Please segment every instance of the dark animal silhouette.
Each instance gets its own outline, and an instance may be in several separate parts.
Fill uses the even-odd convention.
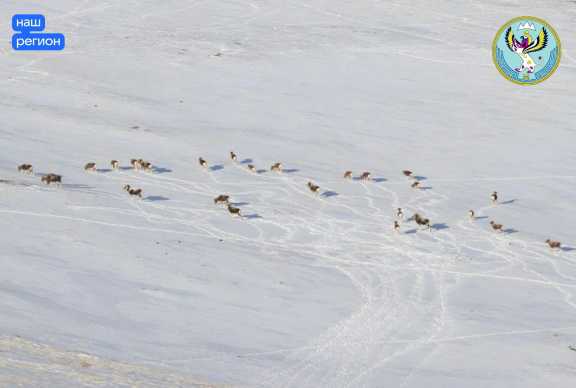
[[[496,203],[498,200],[498,194],[495,190],[491,195],[490,197],[492,202],[492,203]]]
[[[41,178],[41,181],[47,184],[56,183],[60,183],[62,182],[62,178],[61,176],[56,174],[51,173],[46,175]]]
[[[561,248],[561,242],[552,240],[551,239],[547,239],[545,242],[548,244],[551,249],[557,249]]]
[[[17,169],[20,172],[22,172],[31,174],[33,171],[33,166],[30,164],[22,164],[18,166]]]
[[[215,198],[214,199],[214,204],[228,204],[229,200],[229,195],[220,195]]]
[[[313,184],[312,182],[308,182],[307,185],[312,192],[314,193],[318,193],[320,189],[318,185]]]
[[[232,205],[228,205],[228,210],[231,215],[235,215],[240,216],[240,209],[236,207],[230,206]]]
[[[363,172],[360,177],[361,180],[370,180],[371,178],[371,173],[369,172]]]
[[[503,226],[502,224],[498,224],[493,221],[490,221],[490,224],[493,230],[498,232],[502,232],[503,228]]]
[[[129,185],[125,185],[124,188],[124,190],[128,192],[130,196],[138,196],[136,197],[142,198],[142,189],[134,189]]]

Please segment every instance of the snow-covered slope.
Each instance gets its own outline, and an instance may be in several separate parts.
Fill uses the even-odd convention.
[[[576,353],[568,348],[576,342],[576,212],[575,93],[576,69],[576,3],[559,0],[529,4],[519,1],[370,1],[366,0],[238,1],[88,1],[54,0],[35,2],[9,0],[0,4],[0,22],[5,35],[0,64],[0,386],[122,386],[363,387],[572,387],[576,378]],[[558,29],[564,48],[562,64],[554,76],[536,87],[520,87],[503,80],[491,63],[490,46],[494,33],[504,21],[524,13],[542,17]],[[67,47],[63,53],[20,53],[9,48],[11,15],[25,12],[45,14],[49,31],[66,33]],[[213,201],[215,195],[227,193],[245,216],[235,219]],[[432,219],[433,231],[420,230],[406,219],[416,211]],[[154,162],[155,172],[132,171],[128,160],[140,157]],[[344,180],[344,170],[373,172],[374,181]],[[409,168],[422,178],[423,190],[413,190],[401,171]],[[41,173],[63,174],[62,187],[41,185]],[[397,206],[407,213],[399,234],[391,230]],[[143,200],[131,198],[121,189],[126,183],[144,190]],[[543,242],[547,237],[563,241],[565,249],[553,253]],[[36,174],[29,176],[16,172],[19,163],[32,163]],[[492,233],[488,221],[503,223],[506,233]],[[270,164],[283,161],[284,174],[269,172]],[[305,185],[310,180],[321,186],[319,195],[312,194]],[[501,203],[491,206],[488,194],[498,190]],[[86,173],[83,165],[94,160],[100,171]],[[121,160],[121,170],[109,171],[110,159]],[[236,164],[227,157],[232,149],[240,156]],[[199,167],[198,156],[208,160],[209,169]],[[248,163],[267,171],[251,174]],[[467,218],[469,208],[477,211],[476,221]]]

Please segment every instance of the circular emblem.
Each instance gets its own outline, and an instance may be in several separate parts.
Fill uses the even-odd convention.
[[[502,75],[512,82],[523,85],[532,85],[542,82],[551,76],[559,66],[561,54],[561,45],[558,35],[552,26],[540,18],[529,16],[522,16],[510,20],[500,28],[494,39],[492,47],[492,53],[494,64]]]

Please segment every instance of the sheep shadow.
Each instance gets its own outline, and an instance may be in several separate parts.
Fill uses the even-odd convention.
[[[263,174],[267,172],[267,170],[263,169],[259,169],[255,172],[258,174]]]
[[[431,190],[434,188],[430,186],[426,186],[425,187],[421,187],[418,189],[424,191]]]
[[[444,223],[436,223],[431,226],[432,229],[436,230],[440,230],[449,229],[449,226]]]
[[[321,196],[327,198],[334,197],[339,195],[340,194],[334,191],[326,191],[322,193]]]
[[[134,168],[130,166],[121,166],[117,168],[122,171],[134,170]]]
[[[258,214],[254,213],[255,214],[244,215],[243,218],[248,219],[262,219],[263,217]]]
[[[282,172],[285,173],[289,174],[294,173],[300,171],[299,169],[283,169]]]
[[[160,167],[153,167],[152,170],[155,173],[161,174],[164,173],[168,173],[172,172],[172,170],[168,168]]]
[[[144,198],[144,200],[152,202],[159,201],[165,201],[169,200],[169,198],[162,196],[148,196]]]
[[[388,180],[385,178],[379,177],[377,178],[372,178],[372,182],[373,181],[377,183],[384,182]]]
[[[508,228],[501,231],[506,234],[513,234],[518,232],[519,231],[513,228]]]
[[[508,200],[500,203],[503,205],[506,205],[515,203],[516,201],[516,199],[510,199],[512,200]]]
[[[253,162],[254,161],[250,158],[247,158],[243,160],[239,163],[242,164],[248,164]]]
[[[477,216],[473,218],[475,219],[473,220],[479,220],[486,219],[489,217],[487,216]]]
[[[404,232],[404,234],[413,234],[417,233],[417,229],[415,228],[413,229],[411,229]]]
[[[247,202],[233,202],[229,204],[232,206],[239,207],[245,206],[250,204]]]
[[[212,171],[218,171],[224,169],[224,166],[221,164],[217,164],[219,165],[214,165],[209,168],[211,172]]]
[[[561,250],[565,252],[569,252],[574,251],[576,250],[576,248],[571,247],[567,246],[566,247],[562,247]]]
[[[100,168],[96,169],[96,172],[101,173],[107,173],[112,172],[112,169],[106,168]]]
[[[423,176],[413,176],[412,178],[417,181],[423,181],[428,179],[427,177]]]

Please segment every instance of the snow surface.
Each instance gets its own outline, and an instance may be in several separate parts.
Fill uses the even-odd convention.
[[[457,1],[299,0],[295,1],[53,0],[39,2],[6,0],[0,3],[0,22],[4,35],[0,65],[0,385],[8,387],[176,386],[295,387],[477,387],[568,388],[576,385],[576,353],[568,348],[576,343],[576,154],[575,149],[576,5],[575,1]],[[558,30],[565,50],[557,73],[539,86],[521,87],[502,79],[491,62],[490,47],[494,33],[506,20],[525,13],[544,18]],[[25,12],[45,14],[48,31],[65,33],[68,45],[63,53],[14,53],[9,45],[11,15]],[[429,233],[404,219],[400,234],[391,230],[396,207],[428,216],[435,228]],[[153,161],[156,171],[108,170],[111,158],[126,166],[138,156]],[[228,192],[246,217],[233,218],[211,200]],[[411,189],[401,170],[411,169],[422,178],[423,191]],[[343,180],[343,171],[372,171],[374,181]],[[40,184],[41,173],[63,174],[62,187]],[[144,189],[144,200],[132,199],[121,189],[125,183]],[[553,253],[543,242],[547,237],[562,241],[566,249]],[[35,176],[16,173],[19,163],[33,163]],[[502,223],[507,231],[498,235],[489,229],[489,220]],[[314,195],[305,187],[308,179],[321,186],[321,195]],[[280,160],[287,171],[278,175],[267,168]],[[97,161],[99,172],[83,172],[87,161]],[[498,206],[488,202],[493,189],[502,195]],[[197,165],[200,155],[210,162],[208,171]],[[248,172],[248,158],[264,173]],[[229,150],[238,152],[239,164],[228,160]],[[470,222],[467,210],[474,208],[479,218]]]

